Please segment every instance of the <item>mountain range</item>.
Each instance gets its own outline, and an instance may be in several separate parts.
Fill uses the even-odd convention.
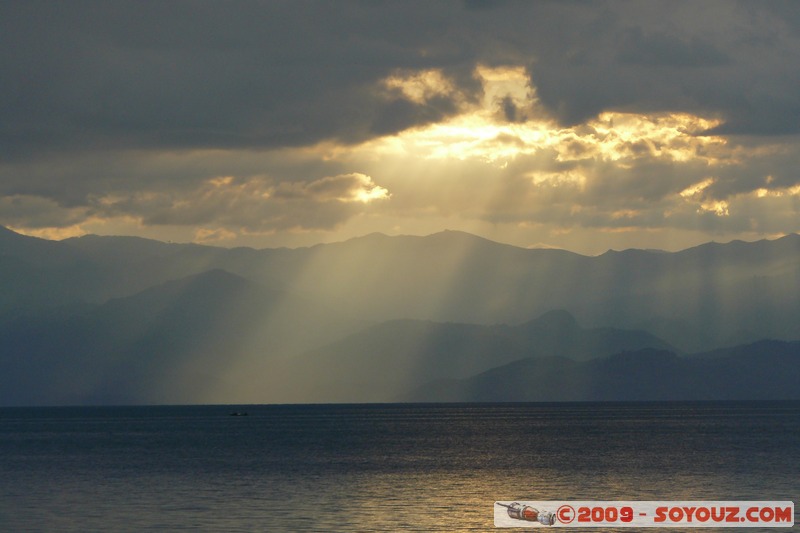
[[[32,238],[0,227],[0,404],[393,401],[483,401],[621,399],[736,399],[800,397],[796,342],[800,337],[800,236],[794,234],[772,241],[711,243],[679,252],[629,250],[590,257],[561,250],[517,248],[460,232],[444,232],[425,237],[370,235],[348,241],[297,249],[230,249],[192,244],[174,244],[138,238],[87,236],[59,241]]]
[[[581,362],[562,357],[525,358],[464,379],[447,378],[431,381],[397,399],[401,400],[430,402],[569,401],[711,401],[800,399],[800,342],[761,341],[683,358],[672,352],[650,348],[620,353]]]

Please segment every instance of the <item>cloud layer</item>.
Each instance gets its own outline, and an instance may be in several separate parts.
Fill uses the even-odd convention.
[[[159,3],[82,1],[65,5],[55,2],[13,2],[0,5],[0,196],[0,223],[38,234],[126,231],[235,244],[302,244],[374,231],[423,232],[450,227],[473,230],[519,243],[577,244],[563,235],[578,232],[598,246],[640,242],[621,234],[694,233],[678,245],[725,236],[759,236],[798,231],[798,134],[800,130],[800,13],[792,2],[425,2],[165,2]]]

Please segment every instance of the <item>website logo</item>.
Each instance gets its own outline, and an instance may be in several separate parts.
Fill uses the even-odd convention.
[[[792,527],[794,523],[794,503],[790,501],[510,501],[496,501],[494,508],[494,523],[496,527],[615,527],[674,527],[678,528],[703,527]]]

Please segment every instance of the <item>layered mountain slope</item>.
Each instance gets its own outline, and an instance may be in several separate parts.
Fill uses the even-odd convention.
[[[747,345],[762,339],[799,340],[800,331],[800,236],[794,234],[773,241],[712,243],[675,253],[629,250],[588,257],[561,250],[522,249],[459,232],[444,232],[424,237],[371,235],[339,243],[296,249],[228,249],[134,238],[88,236],[56,242],[28,237],[0,227],[0,399],[2,403],[260,401],[386,400],[437,379],[468,380],[497,367],[533,357],[539,366],[547,357],[560,357],[583,369],[590,359],[648,348],[679,354]]]
[[[320,348],[302,357],[293,359],[291,363],[304,370],[294,389],[298,398],[312,398],[316,401],[388,401],[423,382],[439,378],[465,378],[494,367],[525,358],[541,358],[558,356],[579,360],[586,360],[623,351],[645,348],[671,349],[665,342],[645,332],[603,328],[584,329],[566,312],[554,310],[532,321],[516,326],[497,325],[491,326],[406,320],[390,321],[366,329],[335,343]]]
[[[687,401],[728,400],[800,400],[800,342],[763,341],[756,343],[689,357],[681,357],[668,351],[649,349],[621,353],[584,362],[580,362],[561,357],[529,358],[498,367],[465,379],[444,379],[432,381],[396,399],[407,401],[437,402],[558,401]]]
[[[274,289],[288,290],[374,321],[408,318],[484,324],[519,323],[553,309],[565,309],[587,324],[639,329],[650,326],[673,345],[685,350],[700,350],[767,338],[800,339],[800,270],[800,236],[794,234],[773,241],[712,243],[676,253],[630,250],[588,257],[560,250],[530,250],[497,243],[459,232],[445,232],[424,237],[372,235],[340,243],[297,249],[229,250],[191,245],[136,244],[136,255],[119,252],[127,245],[117,238],[85,237],[63,243],[87,253],[107,271],[125,272],[117,278],[118,287],[103,288],[106,294],[123,291],[126,284],[141,291],[144,285],[219,267]]]
[[[211,271],[166,283],[131,296],[112,300],[98,306],[84,306],[31,315],[22,315],[6,321],[0,329],[0,404],[169,403],[190,403],[258,398],[261,393],[267,366],[282,353],[308,349],[361,326],[360,322],[352,320],[288,294],[269,290],[222,270]]]

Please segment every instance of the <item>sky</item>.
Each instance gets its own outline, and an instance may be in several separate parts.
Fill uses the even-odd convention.
[[[370,233],[426,235],[450,228],[525,247],[561,247],[589,255],[632,247],[677,250],[705,242],[773,238],[800,230],[800,10],[797,2],[713,1],[393,1],[58,1],[8,0],[0,4],[0,224],[25,234],[56,239],[86,234],[127,235],[219,246],[296,247],[343,240]]]

